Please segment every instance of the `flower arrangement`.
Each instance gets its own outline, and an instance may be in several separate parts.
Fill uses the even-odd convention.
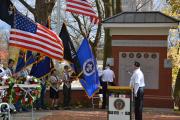
[[[8,86],[7,90],[6,88],[7,93],[3,99],[3,102],[14,103],[18,102],[19,101],[23,104],[21,105],[32,106],[33,102],[40,97],[41,87],[40,85],[41,81],[35,77],[31,76],[30,77],[24,78],[20,78],[17,80],[16,80],[12,77],[8,77],[7,79],[3,80],[3,84],[1,81],[1,87],[2,85],[4,86]],[[25,85],[36,84],[39,86],[31,88],[26,88],[17,86],[13,86],[16,84],[14,83],[19,84],[23,84]]]

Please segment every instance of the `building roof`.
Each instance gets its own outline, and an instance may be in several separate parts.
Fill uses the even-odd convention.
[[[152,12],[123,12],[113,16],[104,20],[103,23],[177,23],[180,21],[172,17],[166,15],[158,11],[154,11]]]

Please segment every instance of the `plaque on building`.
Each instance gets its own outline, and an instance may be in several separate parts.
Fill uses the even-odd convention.
[[[133,72],[134,68],[134,63],[135,61],[140,62],[141,66],[141,70],[143,71],[145,79],[146,88],[149,89],[158,89],[159,87],[159,53],[153,52],[120,52],[119,55],[119,79],[120,77],[119,84],[121,86],[128,86],[129,84],[130,78]]]

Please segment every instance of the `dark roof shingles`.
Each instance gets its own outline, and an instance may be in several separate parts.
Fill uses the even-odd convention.
[[[123,12],[111,17],[104,20],[103,23],[175,23],[180,21],[176,19],[166,15],[160,12]]]

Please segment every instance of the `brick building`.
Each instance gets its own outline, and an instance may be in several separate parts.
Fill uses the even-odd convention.
[[[114,65],[113,70],[115,71],[116,79],[115,84],[121,86],[128,86],[129,82],[130,76],[127,71],[133,72],[133,65],[134,61],[139,61],[141,64],[141,68],[144,73],[146,86],[145,89],[145,107],[166,107],[171,108],[173,107],[172,94],[172,77],[170,61],[167,58],[167,47],[168,41],[167,41],[169,29],[178,25],[178,20],[165,15],[160,12],[124,12],[111,17],[104,20],[103,25],[105,28],[110,29],[110,33],[112,42],[112,57]]]

